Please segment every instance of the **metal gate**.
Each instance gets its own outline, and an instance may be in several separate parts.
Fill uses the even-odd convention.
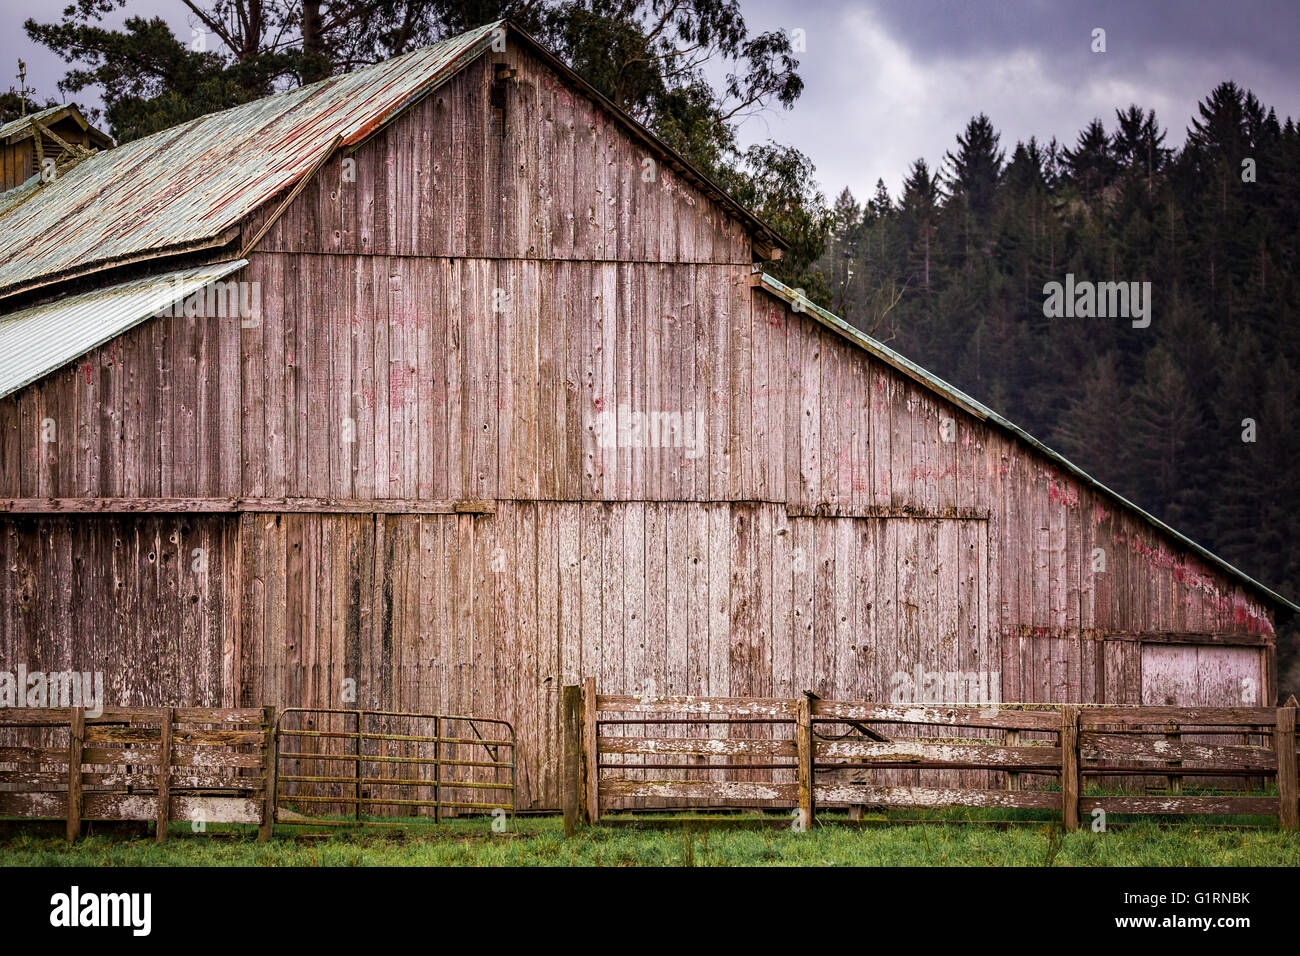
[[[507,812],[514,818],[516,734],[510,722],[494,718],[365,710],[292,707],[282,710],[276,722],[276,817],[278,822],[347,825],[376,825],[370,817],[430,817],[437,823],[450,814]]]

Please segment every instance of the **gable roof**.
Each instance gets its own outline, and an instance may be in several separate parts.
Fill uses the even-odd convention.
[[[110,148],[113,144],[111,137],[91,125],[78,108],[70,104],[60,104],[18,118],[0,126],[0,143],[11,144],[32,136],[38,122],[47,128],[68,118],[72,119],[89,137],[100,148]]]
[[[729,197],[677,153],[609,101],[527,34],[505,21],[496,21],[436,44],[351,73],[201,117],[88,158],[51,183],[40,185],[37,198],[0,207],[0,299],[67,279],[140,260],[224,246],[233,241],[243,217],[309,173],[333,148],[355,146],[489,49],[504,30],[618,118],[642,140],[773,247],[787,246],[774,230]]]
[[[1111,489],[1021,428],[973,398],[827,310],[810,301],[798,291],[785,285],[770,275],[762,274],[759,278],[759,287],[841,335],[876,358],[982,421],[986,421],[1026,443],[1093,490],[1152,525],[1212,565],[1273,602],[1293,612],[1300,611],[1300,606],[1272,590]]]

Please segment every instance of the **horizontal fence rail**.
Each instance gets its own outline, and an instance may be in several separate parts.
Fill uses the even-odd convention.
[[[277,720],[277,756],[276,819],[280,822],[359,824],[368,816],[431,816],[435,823],[457,813],[515,812],[516,737],[512,724],[502,719],[458,715],[293,707],[284,709]]]
[[[1118,707],[1101,710],[1083,710],[1079,716],[1078,752],[1082,775],[1118,779],[1164,774],[1172,782],[1169,795],[1080,796],[1080,812],[1164,814],[1278,814],[1282,827],[1297,828],[1296,783],[1295,708],[1226,708]],[[1182,778],[1251,777],[1276,780],[1280,796],[1245,796],[1234,794],[1182,795]]]
[[[0,708],[0,816],[66,820],[69,841],[80,836],[82,821],[157,821],[157,840],[165,840],[170,822],[259,824],[263,840],[270,834],[273,757],[274,708],[223,709],[179,708],[106,708],[92,717],[82,708]]]
[[[1283,828],[1297,829],[1295,708],[1197,708],[1022,704],[946,705],[827,701],[810,693],[796,699],[599,695],[591,678],[564,689],[562,700],[566,832],[613,809],[763,806],[796,809],[802,825],[812,825],[818,807],[882,808],[989,807],[1048,810],[1059,813],[1066,829],[1078,828],[1080,815],[1099,811],[1122,814],[1274,814]],[[1276,781],[1278,795],[1182,794],[1181,780]],[[1087,784],[1141,783],[1151,778],[1165,783],[1165,794],[1087,795]]]

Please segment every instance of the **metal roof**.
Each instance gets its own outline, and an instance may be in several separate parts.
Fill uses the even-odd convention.
[[[39,191],[41,175],[38,171],[22,183],[4,192],[0,192],[0,217],[4,216],[10,209],[32,197]]]
[[[12,208],[0,218],[0,296],[145,254],[204,247],[238,223],[242,218],[311,169],[321,152],[340,136],[342,147],[358,142],[489,46],[499,21],[377,65],[212,114],[89,157],[43,188],[38,198]]]
[[[11,143],[31,135],[34,121],[41,121],[45,126],[49,126],[69,117],[83,130],[90,134],[90,138],[103,147],[111,147],[113,141],[108,135],[92,126],[78,108],[71,104],[59,104],[18,118],[0,126],[0,142]]]
[[[1111,489],[1010,421],[955,387],[931,373],[769,275],[761,274],[762,287],[850,340],[877,358],[950,401],[981,420],[988,421],[1019,438],[1093,489],[1147,521],[1207,561],[1277,603],[1293,611],[1300,611],[1300,606],[1272,590]]]
[[[0,317],[0,399],[50,373],[208,285],[247,265],[247,260],[240,259],[160,274],[68,297]]]

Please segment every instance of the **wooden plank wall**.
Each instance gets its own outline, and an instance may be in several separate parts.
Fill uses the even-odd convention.
[[[233,700],[233,676],[237,637],[232,610],[237,595],[232,593],[236,553],[233,518],[131,515],[113,516],[5,519],[0,531],[0,669],[13,673],[20,663],[30,672],[104,672],[106,702],[113,706],[230,706]]]
[[[0,401],[0,495],[7,497],[232,497],[241,494],[240,378],[241,331],[238,319],[172,318],[151,319]]]
[[[36,172],[35,153],[31,138],[12,144],[0,144],[0,192],[15,188],[23,183]]]
[[[1041,699],[1084,693],[1098,668],[1084,635],[1095,629],[1272,633],[1268,610],[1234,583],[1013,438],[977,420],[763,292],[752,291],[728,267],[367,257],[259,255],[242,275],[269,290],[259,325],[241,330],[233,320],[164,319],[145,323],[71,366],[0,402],[0,495],[16,497],[313,497],[409,499],[776,501],[804,514],[988,516],[992,522],[989,592],[997,595],[996,629],[1007,636],[1006,670]],[[609,446],[596,432],[604,414],[629,433],[635,413],[680,412],[684,426],[653,447]],[[1109,702],[1137,702],[1137,688],[1107,680]],[[1122,657],[1134,648],[1107,648],[1101,670],[1126,669]],[[1023,645],[1061,640],[1042,661]],[[502,312],[488,312],[495,288],[505,289]],[[43,442],[42,422],[54,420],[56,442]],[[940,439],[943,419],[954,421],[953,442]],[[698,428],[706,447],[688,448],[687,440]],[[1095,550],[1103,551],[1106,571],[1092,570]]]
[[[537,560],[559,562],[562,545],[579,572],[566,617],[545,627],[563,660],[599,658],[602,691],[615,692],[630,673],[678,687],[683,674],[727,682],[725,693],[880,697],[882,677],[914,668],[991,670],[997,660],[1004,700],[1095,700],[1100,674],[1106,702],[1140,702],[1140,644],[1092,640],[1096,630],[1262,630],[1268,625],[1265,609],[1132,517],[1113,510],[1023,446],[994,432],[817,325],[756,292],[753,309],[701,310],[704,325],[655,358],[639,358],[637,324],[604,307],[604,289],[630,307],[641,299],[618,292],[662,267],[357,258],[356,283],[384,293],[314,310],[309,286],[242,334],[243,458],[237,489],[249,495],[503,498],[496,517],[244,516],[238,704],[326,704],[315,660],[347,661],[384,706],[503,713],[544,723],[554,702],[529,707],[520,689],[486,690],[516,670],[486,663],[515,644],[508,628],[528,619],[493,606],[490,627],[482,600],[462,601],[452,616],[403,611],[405,621],[426,621],[412,635],[374,624],[420,602],[400,597],[449,564],[420,550],[420,577],[395,582],[386,569],[405,563],[431,528],[458,529],[452,540],[515,560],[519,536],[505,502],[517,496],[552,530],[536,533]],[[171,494],[200,492],[196,474],[231,476],[228,462],[177,470],[170,420],[189,422],[198,364],[179,375],[157,375],[150,395],[123,382],[130,417],[146,407],[170,410],[148,440],[97,454],[113,409],[78,391],[86,374],[71,369],[10,400],[33,425],[53,409],[63,436],[90,434],[69,470],[51,448],[33,462],[39,488],[94,461],[120,461],[124,486],[161,488],[165,454]],[[602,448],[590,423],[606,408],[673,409],[705,410],[706,450],[694,459],[678,448]],[[629,626],[749,634],[768,607],[806,640],[633,645],[630,665],[604,653]],[[538,273],[493,334],[475,331],[477,310],[462,301],[480,294],[484,268]],[[553,726],[522,729],[525,798],[551,805]],[[134,373],[136,364],[98,362],[112,349],[173,354],[163,321],[136,329],[93,357],[91,381]],[[450,668],[479,689],[430,696],[427,674],[413,691],[392,655],[423,668]],[[548,334],[517,344],[518,314],[574,288]],[[461,562],[445,597],[493,593],[483,568]],[[733,530],[729,499],[765,499],[756,535]],[[906,600],[863,600],[877,574],[891,571]],[[37,575],[46,594],[71,578],[62,562],[46,557]],[[82,520],[61,519],[61,551],[83,550]],[[768,351],[733,347],[746,329],[733,315],[768,334]],[[715,267],[693,266],[692,291],[730,278]],[[632,518],[590,507],[615,496],[632,500]],[[637,588],[630,603],[613,601],[625,583],[663,578],[666,586]],[[166,639],[171,626],[149,618],[141,640]],[[662,533],[665,544],[627,553],[627,542]],[[942,442],[939,422],[947,415],[957,421],[956,442]],[[1091,547],[1106,548],[1107,572],[1092,572]],[[344,410],[353,412],[354,442],[341,441]],[[218,703],[212,688],[177,703]],[[154,607],[152,592],[136,589],[135,608]],[[80,630],[55,622],[49,630],[64,640]],[[528,693],[556,686],[551,669]],[[561,612],[538,607],[537,618],[549,622]],[[755,354],[768,358],[766,373],[755,373]],[[229,406],[229,392],[218,393],[211,407]],[[578,500],[542,506],[547,495]],[[259,268],[290,257],[260,256]]]
[[[357,149],[334,156],[264,237],[258,248],[265,251],[447,257],[722,263],[746,266],[752,261],[750,240],[743,226],[626,130],[622,123],[525,52],[485,55]],[[505,113],[489,105],[494,63],[507,61],[519,72],[508,85]],[[249,218],[246,229],[254,233],[278,205],[274,201]]]
[[[345,707],[344,679],[356,680],[358,707],[493,715],[512,720],[521,738],[520,804],[558,805],[557,696],[562,685],[593,674],[607,693],[782,696],[808,689],[855,698],[889,699],[897,670],[973,671],[994,654],[986,627],[958,634],[957,620],[984,621],[983,591],[962,592],[962,561],[986,561],[982,547],[962,555],[960,541],[982,539],[983,521],[787,518],[784,507],[768,504],[503,502],[495,516],[449,515],[402,516],[250,515],[242,519],[246,589],[242,604],[245,653],[240,697],[292,706]],[[943,621],[949,625],[938,641],[927,640],[928,626]],[[911,622],[894,638],[897,617]]]
[[[260,254],[237,277],[263,290],[259,324],[240,330],[237,320],[166,318],[149,321],[0,403],[0,497],[139,497],[550,498],[568,500],[654,497],[675,500],[782,499],[777,479],[766,494],[757,493],[759,465],[781,454],[782,429],[773,427],[762,446],[741,440],[748,425],[747,393],[732,390],[733,371],[749,361],[730,349],[749,328],[749,288],[734,268],[721,266]],[[708,454],[686,455],[680,432],[669,440],[678,446],[637,455],[602,445],[596,428],[606,410],[625,428],[632,412],[673,411],[707,424]],[[54,422],[53,442],[42,425]]]

